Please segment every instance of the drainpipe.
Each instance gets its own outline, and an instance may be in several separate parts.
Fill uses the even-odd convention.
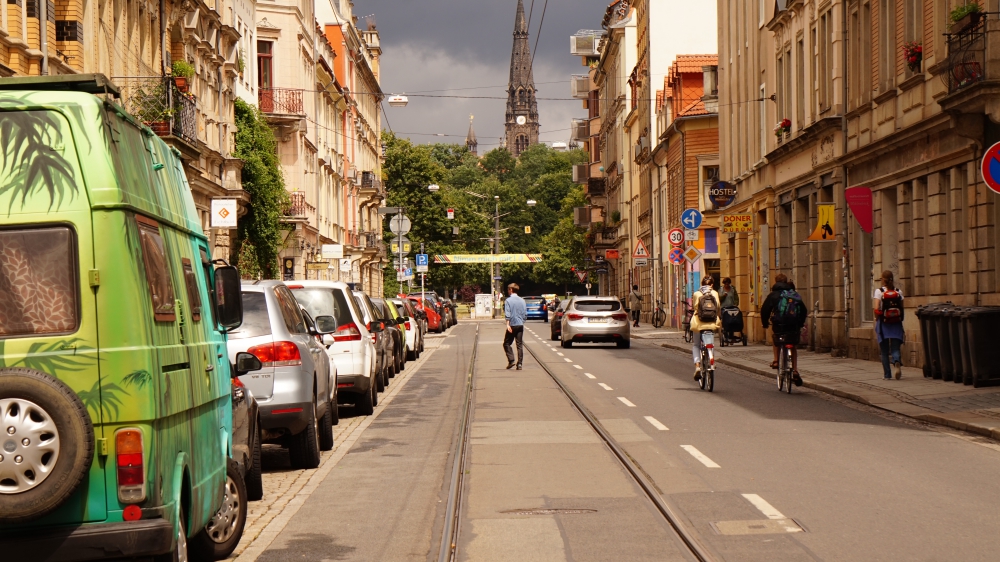
[[[165,0],[159,0],[159,12],[158,16],[160,25],[160,36],[161,58],[161,75],[165,77],[167,74],[167,66],[166,33],[165,10]]]
[[[846,161],[848,150],[848,122],[847,118],[849,89],[846,72],[846,65],[848,58],[848,18],[846,4],[841,4],[842,16],[842,63],[841,67],[844,73],[842,77],[843,86],[842,117],[843,158],[845,162],[842,166],[842,175],[843,189],[844,193],[849,186],[848,179],[848,168]],[[844,356],[848,357],[850,346],[850,311],[849,307],[850,297],[850,260],[848,239],[849,235],[848,210],[845,197],[843,213],[842,248],[842,262],[844,293],[844,321],[845,325]]]
[[[39,9],[39,27],[40,49],[42,52],[42,57],[40,69],[40,75],[48,75],[48,49],[47,26],[47,0],[37,0]]]

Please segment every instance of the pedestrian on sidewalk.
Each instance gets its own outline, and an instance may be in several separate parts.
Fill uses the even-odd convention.
[[[629,296],[629,307],[631,311],[634,327],[639,327],[639,323],[642,297],[638,291],[638,285],[633,285],[632,290]]]
[[[761,307],[761,321],[764,329],[772,328],[773,360],[770,368],[779,369],[779,353],[782,345],[789,344],[795,346],[799,345],[801,332],[808,316],[808,311],[800,295],[796,292],[794,283],[784,274],[778,274],[775,278],[775,282]],[[793,382],[798,386],[802,386],[802,380],[797,369],[797,348],[792,347],[792,358]]]
[[[894,376],[897,380],[901,378],[901,359],[900,348],[905,340],[905,333],[903,327],[903,295],[901,289],[895,286],[893,273],[886,269],[881,276],[882,286],[874,291],[875,329],[880,349],[885,380],[891,380]]]
[[[702,279],[702,287],[693,294],[693,312],[690,328],[693,337],[692,342],[692,351],[695,367],[694,380],[698,381],[701,377],[701,357],[702,331],[720,332],[721,328],[721,316],[719,312],[720,296],[713,288],[714,279],[709,275]]]
[[[527,314],[525,301],[517,295],[520,287],[515,283],[510,283],[508,287],[509,296],[504,303],[504,310],[506,321],[506,330],[503,343],[503,347],[508,361],[507,370],[515,367],[515,356],[511,344],[516,341],[517,352],[516,363],[517,370],[522,370],[523,358],[523,332]]]
[[[721,308],[735,307],[739,307],[739,297],[738,293],[731,283],[731,279],[727,277],[722,280],[723,287],[721,291],[719,292]]]

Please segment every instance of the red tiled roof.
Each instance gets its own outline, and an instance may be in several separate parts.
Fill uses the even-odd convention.
[[[673,66],[676,67],[678,72],[701,72],[703,66],[718,65],[718,55],[678,55]]]

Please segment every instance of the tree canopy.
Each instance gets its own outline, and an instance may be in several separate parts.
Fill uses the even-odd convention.
[[[492,248],[490,239],[494,234],[494,214],[500,210],[500,253],[542,253],[545,260],[539,264],[506,264],[501,268],[504,281],[515,280],[521,284],[532,283],[554,290],[580,284],[570,267],[582,267],[586,245],[585,233],[573,225],[573,207],[585,205],[583,188],[572,181],[572,165],[587,160],[583,151],[557,152],[544,145],[532,146],[516,159],[504,148],[495,149],[478,158],[461,145],[442,144],[418,145],[387,132],[383,138],[386,148],[386,159],[383,167],[388,195],[387,206],[403,208],[412,222],[412,230],[408,235],[415,255],[423,242],[427,254],[490,253]],[[490,265],[432,265],[427,279],[428,287],[443,292],[470,286],[490,287]],[[386,270],[386,294],[397,292],[395,272],[391,264]],[[385,241],[390,241],[394,236],[388,229],[388,219],[385,223]],[[455,211],[453,220],[447,219],[447,208]],[[427,188],[435,183],[441,188],[435,193]],[[529,198],[538,202],[533,208],[526,205]],[[531,234],[525,234],[525,226],[531,226]]]

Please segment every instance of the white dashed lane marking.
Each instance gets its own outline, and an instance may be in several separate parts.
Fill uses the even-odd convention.
[[[568,358],[564,358],[564,362],[565,361],[569,363],[572,363],[572,360]]]
[[[591,379],[596,379],[596,377],[590,373],[584,373],[584,375]]]
[[[608,385],[604,383],[598,383],[599,385],[600,386],[606,390],[610,391],[614,389]]]
[[[560,352],[557,352],[557,353],[560,357],[564,357],[564,354]]]
[[[573,364],[574,368],[582,370],[582,367],[579,365],[574,365]]]
[[[748,500],[752,504],[767,517],[773,520],[786,518],[784,515],[772,506],[765,500],[757,494],[742,494],[744,498]]]
[[[629,407],[635,407],[637,406],[624,397],[618,397],[618,401],[619,400],[624,404]]]
[[[657,429],[661,431],[667,431],[670,429],[652,416],[645,416],[644,418],[652,425]]]
[[[704,465],[709,468],[721,468],[720,466],[698,450],[698,449],[693,446],[689,445],[680,445],[684,449],[696,459]]]

